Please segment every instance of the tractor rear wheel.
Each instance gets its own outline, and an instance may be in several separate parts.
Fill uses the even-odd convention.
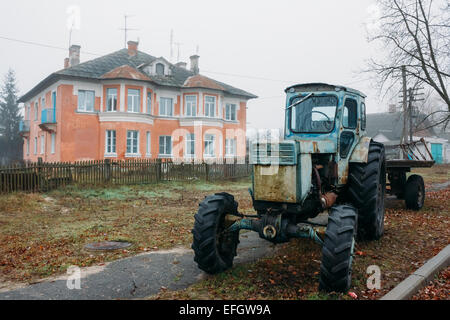
[[[230,232],[226,232],[225,217],[228,214],[236,214],[238,205],[233,196],[226,193],[220,193],[207,197],[200,203],[198,212],[194,215],[195,221],[193,231],[193,239],[192,248],[195,254],[194,259],[200,269],[210,274],[216,274],[224,271],[232,267],[233,262],[239,240],[239,231]]]
[[[372,140],[369,147],[368,159],[367,163],[351,163],[349,171],[349,187],[348,189],[351,203],[358,209],[358,234],[359,238],[369,240],[376,240],[380,239],[384,232],[384,224],[386,181],[385,153],[383,144],[376,142]]]
[[[424,182],[423,178],[419,175],[411,175],[408,179],[406,183],[404,195],[405,203],[407,208],[414,210],[419,210],[423,207],[425,198],[425,189]]]
[[[332,291],[339,292],[347,292],[351,284],[351,280],[353,253],[355,245],[355,239],[357,231],[357,211],[352,205],[337,205],[332,207],[328,219],[328,224],[325,235],[324,243],[322,249],[322,260],[320,269],[319,290],[330,292]]]

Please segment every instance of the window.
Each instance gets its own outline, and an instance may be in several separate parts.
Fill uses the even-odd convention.
[[[186,149],[185,156],[188,158],[194,158],[195,156],[195,134],[188,133],[186,137]]]
[[[160,136],[159,139],[159,155],[162,156],[171,156],[172,154],[172,143],[171,136]]]
[[[366,107],[364,103],[362,103],[361,106],[361,130],[366,130]]]
[[[34,139],[34,152],[35,156],[37,154],[38,144],[38,139],[36,136]]]
[[[40,154],[44,154],[45,150],[45,135],[41,135],[41,141],[40,150]]]
[[[30,139],[25,140],[27,141],[26,148],[26,154],[29,155],[30,153]]]
[[[116,131],[114,130],[107,130],[106,133],[106,145],[105,143],[106,148],[105,153],[108,154],[116,154]]]
[[[133,131],[129,130],[128,132],[127,130],[127,154],[132,155],[136,155],[139,153],[138,142],[139,144],[138,138],[139,132],[137,131]]]
[[[54,108],[56,108],[56,92],[54,92],[56,91],[52,92],[51,99],[52,97],[52,101],[51,101],[53,109]]]
[[[161,97],[160,99],[160,103],[159,114],[162,116],[173,116],[173,99],[171,98],[165,98]]]
[[[298,96],[290,100],[290,105],[294,105],[289,109],[290,115],[290,127],[293,132],[298,133],[327,133],[332,131],[334,127],[335,117],[338,101],[337,97],[333,95],[317,96],[311,94],[308,96]]]
[[[113,112],[117,111],[117,89],[115,88],[108,88],[107,90],[107,94],[106,111],[109,112]]]
[[[159,75],[164,75],[165,67],[163,64],[159,63],[157,63],[156,66],[156,74]]]
[[[215,97],[208,96],[206,97],[205,98],[205,116],[208,117],[215,117],[216,99]]]
[[[235,121],[236,119],[236,105],[234,104],[226,104],[226,110],[225,119],[228,120]]]
[[[79,90],[78,93],[78,111],[83,112],[93,112],[94,110],[95,92],[93,91]]]
[[[357,104],[356,100],[349,98],[347,98],[344,105],[344,109],[343,124],[344,128],[355,129],[357,125]]]
[[[235,156],[236,154],[236,139],[226,139],[225,151],[225,155],[228,156]]]
[[[151,134],[152,133],[148,132],[146,134],[146,154],[147,156],[151,156]]]
[[[147,113],[150,114],[151,114],[152,106],[152,92],[147,92]]]
[[[25,118],[26,120],[30,120],[30,115],[31,105],[28,105],[26,109],[26,114]]]
[[[42,97],[41,100],[41,105],[42,109],[44,109],[46,105],[45,102],[46,104],[45,97]]]
[[[215,147],[214,149],[215,136],[211,134],[206,134],[205,137],[204,145],[205,149],[204,154],[206,157],[214,157],[215,155]]]
[[[186,105],[185,115],[190,117],[194,117],[196,116],[197,102],[197,97],[195,96],[186,96],[185,99],[185,107]]]
[[[136,89],[128,89],[128,105],[127,103],[128,108],[128,112],[132,112],[137,113],[140,111],[140,90]]]
[[[55,154],[55,147],[56,139],[56,135],[57,134],[53,133],[51,135],[51,154]]]
[[[34,110],[35,108],[34,112],[35,110],[34,116],[34,120],[37,121],[38,119],[38,115],[39,109],[38,102],[35,102],[35,106]]]

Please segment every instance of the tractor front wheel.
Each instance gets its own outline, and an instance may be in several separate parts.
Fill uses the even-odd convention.
[[[357,229],[357,209],[350,205],[336,205],[331,208],[328,219],[328,224],[325,235],[324,243],[322,249],[322,260],[320,269],[319,290],[330,292],[346,292],[350,289],[351,281],[353,254]]]
[[[224,271],[232,267],[233,262],[239,240],[239,231],[230,232],[226,231],[225,216],[228,214],[236,214],[238,205],[233,196],[226,193],[220,193],[207,197],[200,204],[199,211],[194,215],[195,221],[193,231],[193,239],[192,248],[195,254],[194,259],[200,269],[210,274],[216,274]]]

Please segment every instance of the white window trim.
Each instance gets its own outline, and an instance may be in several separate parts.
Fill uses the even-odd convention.
[[[38,137],[34,137],[34,155],[37,155],[38,147],[38,139],[39,141]]]
[[[140,113],[141,103],[140,98],[141,94],[141,90],[139,89],[128,88],[127,91],[127,112],[132,113]],[[133,107],[131,111],[130,109],[129,100],[130,94],[130,90],[134,90],[139,92],[139,94],[138,95],[134,94],[131,94],[131,96],[136,97],[138,98],[138,102],[137,111],[134,111],[135,107],[134,103],[134,99],[132,99],[133,103]]]
[[[171,97],[160,97],[159,102],[159,108],[158,112],[160,117],[174,117],[174,99]],[[167,107],[165,104],[165,108],[166,114],[162,114],[161,111],[162,99],[171,100],[171,115],[167,115]]]
[[[115,130],[106,130],[105,133],[105,152],[104,156],[107,157],[117,157],[117,131]],[[108,133],[110,131],[115,131],[116,133],[116,138],[115,136],[116,142],[116,152],[108,152],[108,142],[109,144]]]
[[[225,142],[225,157],[231,158],[229,157],[236,157],[237,153],[237,140],[236,138],[232,138],[230,139],[226,139]],[[234,153],[232,154],[231,154],[227,152],[227,142],[229,141],[234,141],[232,147]]]
[[[141,157],[139,145],[140,145],[140,136],[139,131],[135,130],[127,130],[126,143],[126,149],[128,149],[128,132],[134,131],[132,132],[137,132],[137,143],[136,141],[137,147],[137,152],[135,153],[130,153],[126,152],[125,155],[125,157]]]
[[[185,110],[184,115],[187,117],[197,117],[198,115],[197,97],[196,95],[186,95],[185,98]],[[187,114],[188,108],[188,98],[194,98],[194,105],[195,115],[192,115],[192,104],[191,107],[191,115],[189,115]],[[190,101],[189,103],[191,103]]]
[[[117,112],[118,110],[119,101],[118,100],[118,89],[116,88],[106,88],[106,108],[105,112]],[[107,94],[109,93],[107,92],[111,90],[115,90],[116,91],[115,95],[116,101],[115,110],[108,110],[109,106],[108,107],[109,97],[111,96],[115,96],[111,94]]]
[[[158,147],[158,157],[163,158],[163,157],[172,158],[173,156],[173,145],[172,136],[164,135],[160,135],[158,139],[159,144]],[[171,153],[169,154],[162,154],[160,153],[161,143],[161,137],[170,137],[170,144],[171,148],[170,149]],[[166,151],[166,139],[164,139],[165,144],[163,145],[165,146],[164,151]]]
[[[41,140],[40,150],[40,154],[44,154],[45,152],[45,135],[41,135],[40,141]]]
[[[55,154],[56,146],[56,135],[55,133],[51,133],[51,154]]]
[[[39,117],[38,112],[39,114],[39,106],[38,102],[35,102],[35,106],[34,109],[35,113],[34,117],[34,121],[38,121]]]
[[[185,156],[184,154],[185,159],[190,159],[188,160],[196,159],[196,149],[195,151],[196,144],[195,133],[192,134],[190,133],[186,135],[185,152]],[[193,140],[188,140],[188,136],[192,135],[194,136],[193,143],[194,141],[194,152],[193,154],[189,154],[187,153],[189,141],[190,142]]]
[[[226,103],[225,106],[225,114],[224,119],[228,121],[237,121],[237,105],[233,103]],[[231,113],[232,107],[233,105],[234,107],[234,118],[236,119],[231,119],[232,111]],[[229,106],[230,112],[230,118],[227,118],[227,110]]]
[[[147,90],[146,101],[146,114],[152,115],[153,98],[153,93],[154,92]],[[148,102],[148,97],[150,94],[150,106]]]
[[[79,89],[78,92],[77,99],[78,97],[77,106],[77,112],[82,113],[91,113],[95,112],[95,101],[96,95],[94,90],[89,90]],[[92,92],[94,93],[94,97],[93,106],[92,110],[87,110],[86,100],[86,96],[85,99],[85,103],[83,107],[85,108],[80,110],[79,99],[80,92]]]
[[[215,158],[216,156],[216,149],[215,145],[216,141],[216,138],[214,134],[205,134],[204,139],[204,150],[203,154],[204,158]],[[206,151],[206,141],[207,143],[206,135],[209,135],[213,137],[212,142],[212,154],[207,154]],[[210,142],[210,140],[207,141]]]
[[[148,131],[146,133],[146,157],[150,157],[152,156],[151,149],[151,133],[152,132]]]
[[[27,149],[26,155],[29,156],[30,154],[30,142],[31,144],[30,139],[27,139],[26,151]]]
[[[206,95],[204,97],[204,116],[208,118],[216,118],[217,116],[217,98],[216,96]],[[214,100],[214,116],[208,115],[206,115],[206,110],[210,111],[210,109],[206,107],[208,106],[209,108],[209,104],[206,100],[208,99],[206,98],[213,98]]]

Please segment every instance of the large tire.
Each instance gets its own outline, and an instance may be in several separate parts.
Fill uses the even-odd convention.
[[[383,145],[372,140],[369,147],[368,163],[351,163],[349,171],[349,186],[348,190],[351,203],[358,209],[358,235],[360,239],[371,240],[376,240],[380,239],[384,232],[385,195],[386,191],[386,174],[385,153]]]
[[[238,205],[233,196],[225,193],[219,193],[205,198],[200,204],[199,210],[195,215],[195,221],[193,231],[193,239],[192,248],[195,254],[194,259],[200,269],[210,274],[216,274],[224,271],[232,267],[233,261],[236,254],[236,249],[239,242],[239,231],[231,232],[224,232],[225,228],[224,221],[226,214],[236,214]]]
[[[424,181],[422,177],[418,175],[411,175],[408,179],[406,183],[404,195],[405,202],[407,209],[419,210],[423,207],[425,198],[425,190]]]
[[[352,264],[355,241],[357,230],[357,209],[350,205],[338,205],[331,208],[328,220],[328,224],[325,235],[324,243],[322,249],[322,260],[320,269],[319,290],[330,292],[346,292],[350,289],[351,282]]]

